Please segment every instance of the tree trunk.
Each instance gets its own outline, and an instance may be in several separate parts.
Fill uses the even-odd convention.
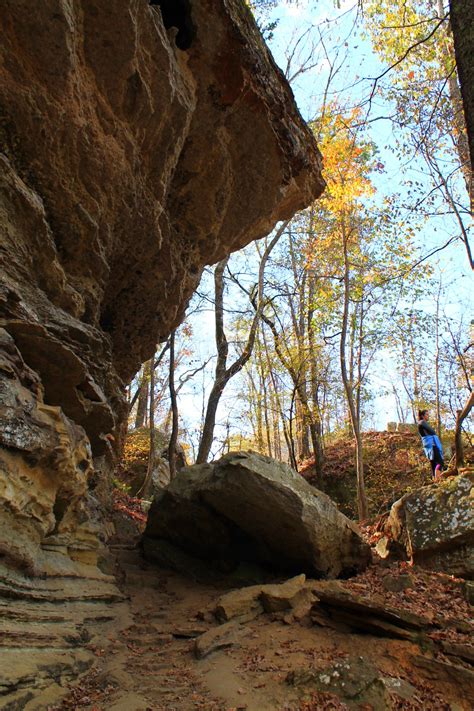
[[[276,353],[281,363],[291,378],[293,385],[293,392],[290,435],[292,446],[292,457],[296,467],[296,456],[294,450],[293,431],[293,407],[296,411],[297,429],[297,438],[302,445],[300,452],[304,451],[305,443],[301,441],[300,429],[300,412],[304,420],[304,424],[307,434],[308,430],[314,439],[317,430],[314,426],[313,416],[309,405],[308,396],[306,390],[306,384],[302,381],[300,372],[295,369],[290,357],[286,357],[283,351],[283,345],[284,341],[279,334],[274,322],[262,313],[261,317],[263,321],[270,329],[272,333]]]
[[[312,414],[313,420],[310,426],[313,447],[315,472],[317,476],[322,473],[323,459],[322,436],[322,430],[318,391],[319,387],[319,381],[316,363],[316,346],[314,330],[313,317],[314,312],[312,306],[314,298],[314,279],[312,276],[308,281],[308,328],[307,326],[309,349],[310,371],[310,385],[312,405]]]
[[[361,395],[362,373],[363,351],[363,330],[364,308],[363,298],[362,296],[358,315],[359,317],[357,356],[357,379],[355,388],[356,394],[356,415],[359,423],[361,419]]]
[[[142,485],[137,493],[137,496],[141,495],[145,496],[147,495],[147,491],[152,480],[153,470],[155,459],[155,437],[154,414],[154,398],[155,376],[155,371],[151,364],[154,363],[155,354],[154,352],[152,359],[146,363],[149,365],[150,390],[149,405],[149,425],[150,429],[149,442],[149,453],[146,476]]]
[[[277,404],[275,399],[274,408],[272,412],[272,423],[273,445],[273,451],[271,456],[280,461],[281,461],[282,457],[281,435],[280,434],[279,421],[281,420],[281,416],[277,410]],[[284,423],[282,423],[283,431],[284,429]]]
[[[242,352],[231,365],[227,368],[228,344],[224,328],[224,273],[229,257],[218,263],[214,272],[215,294],[215,331],[217,354],[215,381],[208,400],[204,424],[196,463],[203,463],[207,461],[210,453],[213,439],[217,409],[223,391],[229,380],[245,366],[251,356],[254,345],[259,322],[264,305],[264,275],[265,267],[271,252],[286,228],[288,221],[281,225],[277,232],[268,245],[260,261],[258,282],[257,299],[258,300],[254,315],[245,346]]]
[[[224,274],[229,258],[229,256],[217,263],[214,274],[215,308],[215,333],[217,352],[217,357],[214,384],[208,399],[204,423],[196,463],[204,463],[208,459],[213,440],[217,408],[225,385],[226,366],[228,351],[228,344],[224,329]]]
[[[342,230],[344,265],[344,292],[343,315],[340,342],[340,359],[341,373],[348,406],[351,423],[355,441],[356,459],[357,485],[357,499],[359,520],[366,520],[368,517],[368,509],[365,490],[362,442],[360,427],[360,421],[357,416],[353,390],[348,376],[346,358],[346,344],[349,316],[350,289],[349,270],[347,236],[344,224]]]
[[[265,426],[266,440],[266,450],[267,448],[266,454],[271,457],[273,457],[271,436],[270,421],[268,409],[268,401],[266,387],[265,389],[264,406],[264,410],[263,410]]]
[[[298,448],[298,460],[301,461],[309,459],[311,455],[308,422],[306,411],[306,409],[303,404],[299,395],[299,391],[305,387],[302,385],[298,389],[295,401],[295,416]]]
[[[413,397],[411,401],[413,420],[416,424],[418,418],[416,410],[420,407],[421,403],[418,373],[418,367],[416,357],[416,351],[413,333],[414,315],[412,310],[409,315],[410,322],[408,335],[409,339],[410,355],[413,371],[412,375],[413,379]]]
[[[439,334],[439,312],[441,289],[441,277],[437,296],[435,322],[435,387],[436,409],[436,428],[439,436],[441,437],[441,414],[440,391],[439,365],[440,359]]]
[[[147,408],[149,388],[150,372],[150,365],[151,361],[148,361],[142,365],[142,372],[140,382],[137,408],[134,427],[137,429],[144,426]]]
[[[456,418],[454,442],[455,454],[455,460],[456,468],[464,466],[464,453],[462,439],[462,424],[474,406],[474,389],[470,394],[468,399],[462,410],[457,410]]]
[[[252,426],[254,440],[256,439],[257,452],[264,453],[263,432],[262,396],[262,384],[260,371],[258,367],[257,368],[258,385],[256,385],[254,375],[251,369],[248,369],[246,374],[248,378],[249,384],[248,406],[249,408],[249,419]]]
[[[133,397],[129,403],[129,413],[131,412],[135,404],[141,393],[141,380],[143,376],[143,366],[142,368],[142,373],[140,378],[140,382],[135,393]],[[169,339],[165,344],[157,359],[154,362],[154,367],[155,371],[160,364],[165,354],[169,347]],[[146,410],[146,402],[145,404],[145,412]]]
[[[169,387],[171,404],[172,418],[172,424],[171,433],[168,450],[168,456],[170,476],[170,481],[176,476],[176,449],[178,437],[178,429],[179,425],[177,399],[174,376],[175,366],[175,331],[172,332],[170,339],[170,351],[169,374]]]
[[[289,453],[289,458],[290,464],[295,471],[298,471],[296,455],[295,450],[295,438],[293,432],[293,416],[295,401],[296,392],[296,388],[294,386],[292,394],[290,405],[289,419],[288,432],[288,439],[287,441]]]
[[[278,419],[281,423],[285,440],[289,453],[291,448],[290,438],[285,420],[277,381],[275,376],[275,372],[272,366],[270,356],[268,345],[264,328],[262,328],[262,334],[266,357],[271,381],[273,388],[273,401],[274,399],[273,416],[274,445],[275,457],[281,461],[282,457],[281,441],[279,436]]]
[[[272,448],[270,424],[269,409],[268,402],[269,396],[267,388],[267,376],[265,372],[262,349],[258,348],[258,365],[260,376],[261,391],[260,396],[260,406],[263,411],[263,417],[265,429],[266,449],[266,454],[272,458]]]
[[[216,380],[208,399],[204,424],[196,462],[197,464],[207,462],[213,441],[217,410],[221,396],[225,386],[224,379]]]
[[[258,450],[260,453],[264,453],[263,426],[263,380],[261,372],[258,372],[259,383],[259,387],[258,392],[255,393],[256,421],[257,419],[257,436]]]
[[[474,64],[473,60],[474,52],[474,0],[450,0],[450,22],[453,35],[455,54],[467,132],[470,158],[470,173],[471,177],[470,186],[471,214],[473,211],[474,192],[473,188],[474,160]]]

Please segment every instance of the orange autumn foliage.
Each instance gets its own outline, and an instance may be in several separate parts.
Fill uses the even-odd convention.
[[[350,213],[356,206],[359,199],[372,195],[376,191],[369,176],[370,171],[374,168],[372,144],[360,142],[360,125],[362,110],[357,106],[344,115],[334,102],[328,106],[320,122],[319,129],[321,150],[324,157],[324,168],[323,173],[328,186],[320,201],[323,207],[335,216]]]

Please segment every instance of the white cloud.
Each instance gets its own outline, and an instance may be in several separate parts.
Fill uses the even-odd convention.
[[[314,17],[308,2],[307,0],[297,3],[299,4],[292,4],[286,5],[282,8],[284,16],[285,15],[289,18],[295,19],[299,21],[305,21],[310,22],[314,21]]]

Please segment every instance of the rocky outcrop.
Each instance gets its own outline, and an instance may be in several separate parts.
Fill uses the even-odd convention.
[[[0,371],[2,378],[0,393],[0,436],[3,446],[0,450],[0,496],[2,500],[0,519],[0,554],[30,574],[48,573],[52,560],[62,573],[67,571],[71,560],[95,564],[100,528],[92,516],[94,506],[88,483],[93,467],[90,445],[83,429],[65,416],[60,407],[48,405],[44,402],[44,392],[38,375],[25,364],[12,338],[4,329],[0,329]]]
[[[377,543],[377,550],[386,557],[394,545],[402,546],[413,561],[430,568],[470,579],[474,578],[474,503],[473,494],[474,474],[466,473],[420,489],[404,496],[392,506],[389,517],[384,525],[385,536]]]
[[[16,535],[4,538],[1,551],[13,563],[32,570],[41,568],[33,558],[51,546],[69,557],[73,551],[92,550],[94,495],[99,498],[126,412],[124,394],[127,381],[151,354],[157,339],[165,336],[179,321],[204,266],[271,230],[275,223],[305,206],[323,190],[319,152],[296,108],[290,90],[266,48],[245,5],[239,0],[199,0],[177,4],[131,0],[103,2],[51,0],[31,5],[23,0],[4,0],[1,9],[0,137],[2,142],[0,203],[2,275],[0,299],[3,353],[0,494],[0,526]]]
[[[0,562],[0,708],[5,709],[24,709],[31,711],[56,707],[55,702],[67,692],[68,685],[93,666],[97,659],[96,651],[108,643],[107,636],[112,626],[120,626],[120,615],[127,621],[129,612],[124,595],[117,589],[114,578],[104,575],[89,565],[76,567],[76,576],[71,578],[67,571],[54,579],[26,578],[13,571],[7,570]],[[83,578],[77,579],[80,571]]]
[[[473,628],[472,621],[458,620],[448,620],[444,617],[434,615],[427,605],[423,615],[404,609],[404,604],[398,598],[396,607],[385,601],[382,596],[376,595],[371,598],[366,594],[359,594],[346,588],[337,581],[314,581],[310,588],[317,598],[311,609],[311,618],[315,625],[328,626],[341,631],[361,632],[366,635],[405,640],[418,645],[424,651],[429,650],[429,656],[413,655],[410,662],[415,666],[422,666],[432,678],[442,678],[448,683],[454,680],[463,690],[471,704],[474,698],[474,672],[472,668],[474,657],[474,649],[471,643]],[[464,636],[466,643],[450,642],[445,628],[450,625]],[[437,660],[440,653],[444,656]]]
[[[306,693],[312,688],[323,693],[320,708],[324,708],[322,703],[329,702],[333,708],[352,710],[363,708],[369,708],[375,711],[385,711],[385,709],[396,708],[390,692],[395,691],[400,698],[408,701],[416,696],[416,688],[406,682],[402,682],[382,675],[374,664],[360,656],[354,656],[342,659],[325,666],[323,669],[311,668],[290,672],[285,679],[289,685],[297,688],[302,687]]]
[[[145,553],[152,559],[160,560],[161,542],[166,543],[166,564],[170,564],[169,545],[188,555],[233,568],[243,561],[261,564],[272,570],[332,577],[351,574],[366,567],[370,556],[369,548],[362,540],[355,524],[341,514],[328,496],[314,489],[288,466],[256,453],[240,452],[228,454],[213,464],[197,465],[183,469],[165,490],[155,498],[149,513],[144,542]]]

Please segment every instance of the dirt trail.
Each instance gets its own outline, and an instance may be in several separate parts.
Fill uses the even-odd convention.
[[[467,711],[472,708],[460,683],[445,678],[430,678],[432,671],[413,668],[412,657],[421,654],[418,645],[404,640],[393,640],[323,627],[288,624],[264,615],[243,624],[237,644],[217,651],[198,661],[194,653],[195,636],[217,625],[208,612],[225,591],[212,586],[190,582],[177,574],[151,567],[141,559],[137,550],[116,549],[120,588],[129,599],[128,604],[115,605],[115,619],[102,636],[93,636],[88,648],[95,656],[95,663],[59,705],[46,707],[50,709],[85,709],[89,711],[189,711],[197,709],[208,711],[301,711],[314,711],[318,709],[409,709]],[[371,703],[354,700],[343,706],[333,694],[317,692],[313,686],[287,683],[304,669],[323,670],[332,664],[339,668],[349,659],[373,665],[395,685],[405,684],[403,696],[385,696],[385,701]]]

